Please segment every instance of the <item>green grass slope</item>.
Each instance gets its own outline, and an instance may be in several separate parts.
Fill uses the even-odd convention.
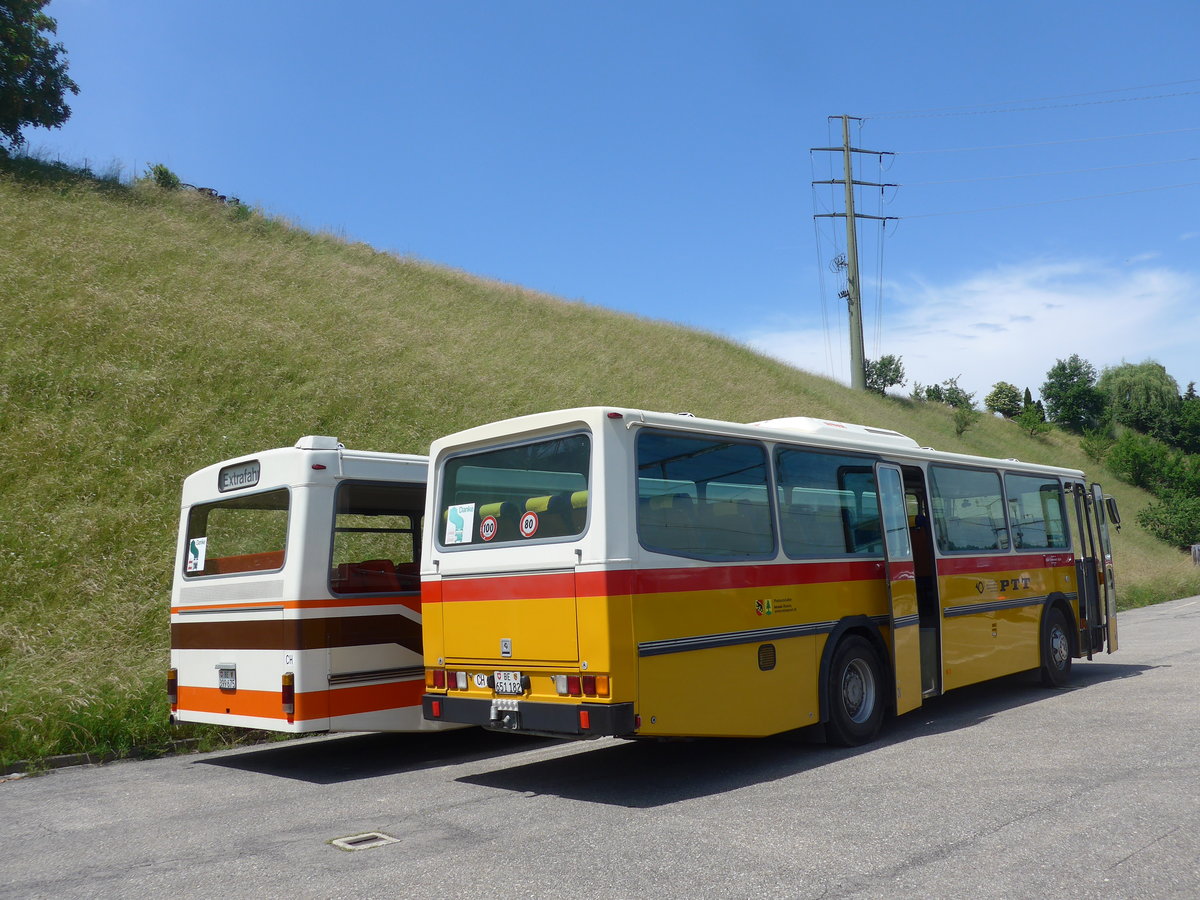
[[[119,752],[161,744],[168,737],[163,682],[168,646],[167,608],[180,485],[187,473],[224,458],[291,443],[304,434],[329,434],[358,449],[423,452],[437,435],[508,416],[575,405],[618,404],[742,421],[805,414],[894,428],[941,449],[1090,468],[1075,439],[1060,433],[1032,441],[1010,423],[988,418],[958,439],[947,408],[865,395],[756,354],[716,336],[562,300],[298,230],[193,193],[65,178],[40,178],[0,171],[0,441],[0,764],[69,751]],[[1116,543],[1122,585],[1178,595],[1197,589],[1185,560],[1131,523],[1148,496],[1108,479],[1129,523]]]

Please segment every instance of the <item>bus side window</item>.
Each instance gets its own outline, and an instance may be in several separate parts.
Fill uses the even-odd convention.
[[[351,482],[342,483],[338,488],[329,581],[331,591],[337,593],[404,593],[419,591],[419,543],[423,486],[400,483]]]
[[[999,474],[995,472],[940,466],[930,466],[930,478],[937,528],[937,541],[939,549],[944,552],[965,551],[988,551],[1007,550],[1010,545]]]

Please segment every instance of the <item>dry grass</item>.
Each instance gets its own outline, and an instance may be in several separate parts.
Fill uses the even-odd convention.
[[[895,428],[938,448],[1089,467],[1074,438],[1056,433],[1035,442],[1009,423],[987,419],[957,439],[948,409],[865,395],[770,360],[716,336],[563,300],[309,233],[256,214],[246,218],[198,194],[65,178],[32,179],[0,174],[0,322],[0,434],[6,451],[0,473],[0,763],[54,753],[125,750],[161,744],[168,736],[162,679],[167,657],[167,602],[180,485],[185,474],[220,459],[292,442],[303,433],[337,434],[349,447],[423,453],[435,436],[498,418],[572,405],[617,404],[743,421],[804,413]],[[1107,479],[1130,522],[1116,544],[1122,583],[1147,596],[1200,590],[1182,556],[1145,535],[1132,521],[1147,495]]]

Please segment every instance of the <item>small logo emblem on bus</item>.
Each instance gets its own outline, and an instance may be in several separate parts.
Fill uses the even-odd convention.
[[[512,658],[512,643],[511,639],[500,639],[500,650],[502,658]]]

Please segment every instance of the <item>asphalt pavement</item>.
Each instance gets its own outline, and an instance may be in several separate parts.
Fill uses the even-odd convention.
[[[734,898],[945,897],[1200,898],[1200,597],[1122,613],[1120,652],[1075,664],[1071,686],[1051,691],[1026,674],[954,692],[886,725],[876,744],[850,750],[810,743],[800,737],[655,743],[610,740],[570,743],[469,731],[423,735],[339,735],[212,753],[59,770],[0,784],[0,897],[343,897],[347,898],[694,897]]]

